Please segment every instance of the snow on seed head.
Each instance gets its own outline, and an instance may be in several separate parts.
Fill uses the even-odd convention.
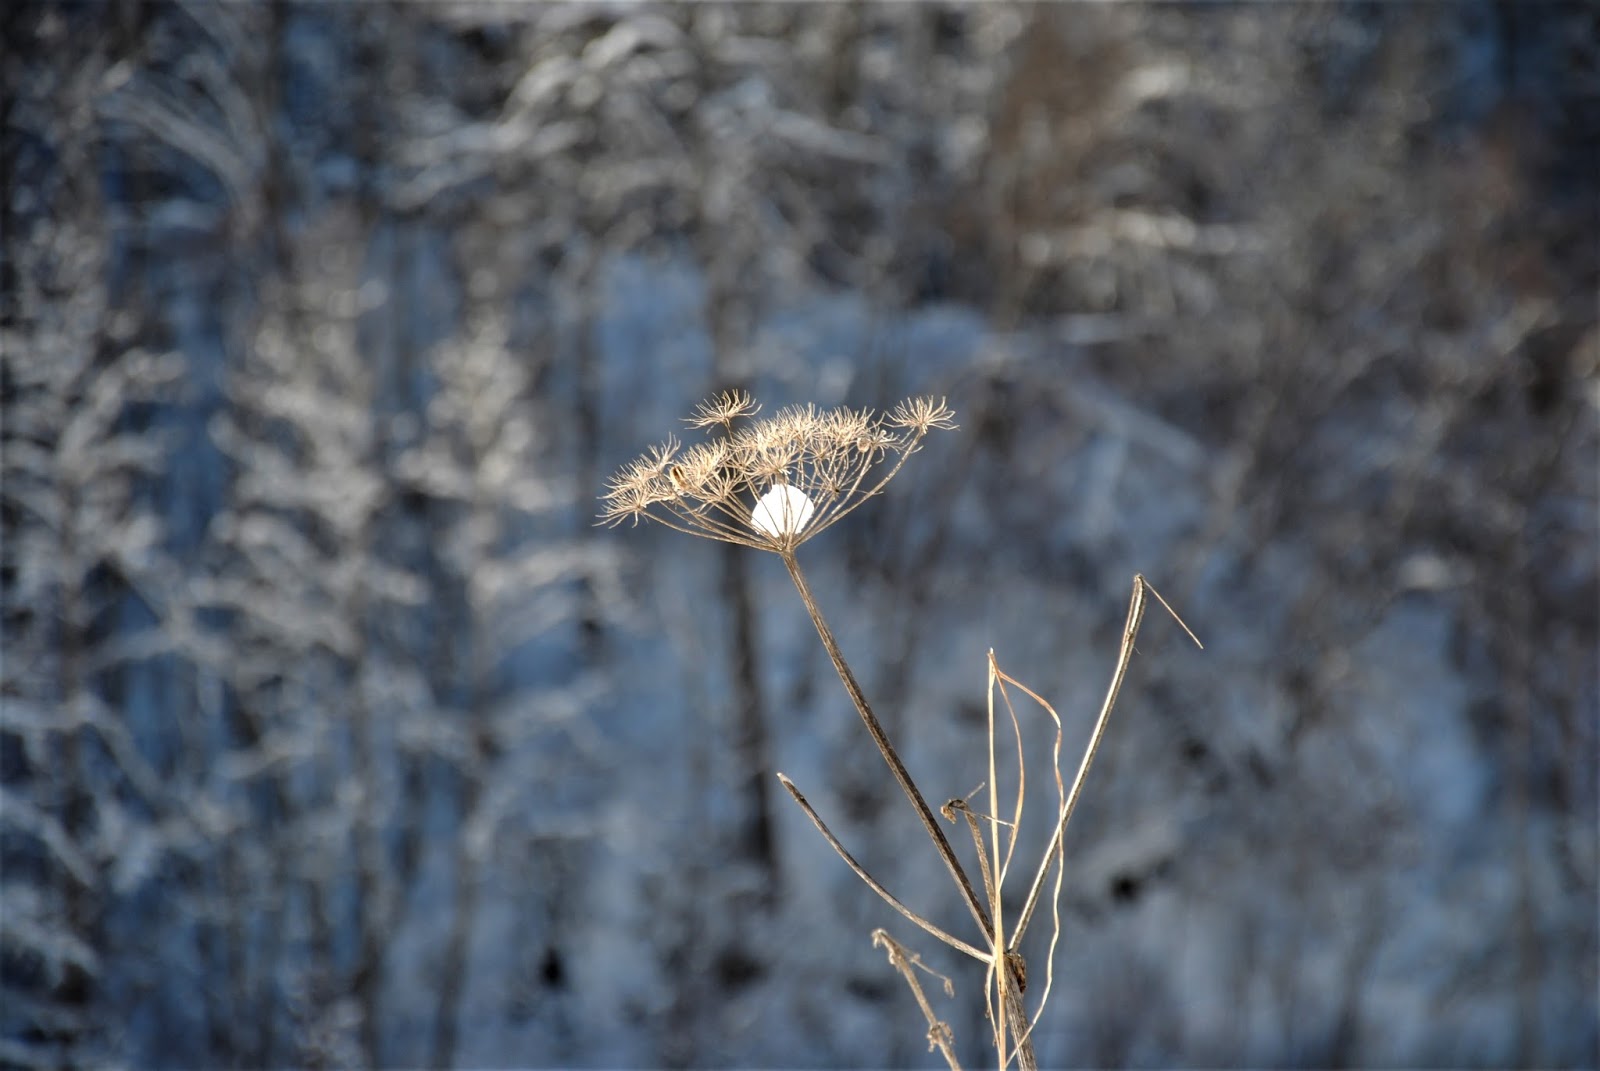
[[[814,503],[804,492],[789,484],[775,484],[759,499],[751,515],[751,526],[765,535],[778,540],[800,533],[811,518],[815,509]]]

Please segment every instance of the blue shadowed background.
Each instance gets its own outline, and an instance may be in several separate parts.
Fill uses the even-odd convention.
[[[802,548],[800,559],[854,669],[934,805],[983,781],[986,651],[1063,713],[1069,774],[1112,670],[1133,574],[1146,573],[1208,644],[1202,653],[1153,612],[1067,842],[1056,978],[1034,1041],[1045,1067],[1595,1066],[1597,1059],[1597,208],[1600,18],[1589,4],[1143,6],[63,2],[7,3],[3,25],[0,788],[0,1065],[15,1067],[937,1067],[913,998],[868,938],[881,925],[954,979],[954,1000],[928,985],[967,1066],[990,1065],[980,972],[901,920],[850,874],[775,781],[788,773],[866,867],[912,906],[969,939],[967,915],[858,723],[778,560],[654,527],[595,527],[605,480],[719,388],[746,387],[765,403],[888,407],[914,393],[947,397],[961,428],[934,434],[882,497]],[[1051,807],[1048,719],[1023,706],[1033,767],[1023,857],[1036,860]],[[1045,946],[1028,948],[1037,995]]]

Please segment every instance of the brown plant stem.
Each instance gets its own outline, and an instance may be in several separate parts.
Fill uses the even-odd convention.
[[[793,552],[789,551],[780,554],[834,667],[874,743],[924,826],[986,940],[993,940],[994,934],[988,914],[921,792],[915,784],[882,727],[844,658],[817,604]],[[996,1042],[1000,1043],[1000,1030],[1008,1028],[1017,1042],[1016,1059],[1020,1071],[1035,1071],[1036,1063],[1029,1035],[1030,1022],[1021,996],[1022,978],[1003,948],[995,948],[995,966],[1004,965],[1007,984],[1001,984],[1006,1022],[1005,1028],[997,1026]]]
[[[985,936],[989,935],[991,925],[986,912],[965,872],[922,794],[913,781],[861,690],[817,604],[794,555],[782,554],[783,560],[835,669],[870,735],[899,785],[913,807],[964,898],[971,913]]]

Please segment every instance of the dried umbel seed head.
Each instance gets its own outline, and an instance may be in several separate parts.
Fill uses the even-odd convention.
[[[672,436],[613,475],[603,499],[602,521],[611,525],[648,518],[688,533],[786,554],[833,524],[886,486],[931,429],[954,429],[953,415],[942,399],[912,398],[885,416],[846,408],[822,411],[810,406],[787,408],[766,419],[751,419],[760,408],[743,392],[728,392],[701,404],[687,422],[693,427],[712,430],[714,439],[685,448]]]

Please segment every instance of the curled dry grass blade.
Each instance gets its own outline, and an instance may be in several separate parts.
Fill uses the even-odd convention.
[[[1056,872],[1051,894],[1052,931],[1046,956],[1046,981],[1035,1011],[1019,1041],[1025,1044],[1043,1014],[1053,988],[1055,955],[1061,936],[1059,903],[1065,868],[1064,836],[1127,674],[1149,596],[1154,596],[1198,647],[1203,647],[1196,636],[1143,576],[1136,574],[1118,655],[1106,693],[1070,788],[1065,787],[1061,775],[1062,720],[1051,704],[1020,681],[1001,670],[991,650],[989,657],[989,682],[991,787],[995,776],[993,759],[995,732],[992,703],[998,690],[1016,729],[1016,713],[1005,686],[1015,686],[1048,713],[1056,728],[1052,757],[1052,768],[1058,796],[1057,818],[1050,840],[1043,853],[1016,923],[1006,941],[1000,941],[998,926],[991,950],[995,961],[1020,957],[1019,947],[1035,912],[1043,888],[1052,865]],[[1012,842],[1020,825],[1025,793],[1025,766],[1019,749],[1019,777]],[[990,998],[991,1015],[995,1002],[1005,1006],[1013,995],[1007,992],[1007,981],[1003,976],[991,981]],[[992,826],[993,845],[998,859],[999,827]],[[1002,1069],[1006,1066],[1005,1048],[997,1030]]]

